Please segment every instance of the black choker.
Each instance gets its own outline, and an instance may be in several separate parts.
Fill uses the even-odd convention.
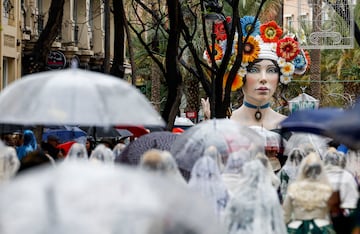
[[[262,113],[261,115],[260,109],[264,109],[269,107],[270,105],[270,103],[267,103],[261,106],[256,106],[252,104],[245,101],[243,102],[245,103],[243,103],[246,107],[254,109],[258,109],[257,110],[255,113],[255,118],[258,122],[262,117]]]

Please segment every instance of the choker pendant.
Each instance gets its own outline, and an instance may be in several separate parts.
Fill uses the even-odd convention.
[[[261,120],[262,116],[261,111],[260,113],[260,109],[258,106],[256,113],[255,111],[255,115],[254,115],[256,120],[259,121]]]
[[[260,109],[264,109],[269,107],[270,105],[270,103],[267,103],[261,106],[256,106],[250,103],[244,101],[244,105],[249,108],[256,109],[255,115],[254,116],[257,121],[260,121],[262,117],[262,112],[261,114]]]

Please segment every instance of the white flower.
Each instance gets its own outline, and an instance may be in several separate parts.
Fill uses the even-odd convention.
[[[238,73],[239,76],[244,77],[247,73],[246,67],[240,67],[237,73]]]
[[[279,67],[284,67],[286,63],[286,60],[284,58],[280,57],[279,57],[277,62]]]
[[[286,85],[287,84],[291,82],[292,77],[290,76],[281,75],[280,77],[280,81],[281,83]]]
[[[293,74],[295,70],[295,66],[291,63],[290,62],[286,62],[282,68],[281,66],[281,73],[285,76],[289,76]]]
[[[246,69],[246,67],[250,64],[247,62],[243,63],[242,61],[241,66],[242,68]]]

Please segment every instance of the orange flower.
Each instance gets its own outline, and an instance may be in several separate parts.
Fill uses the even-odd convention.
[[[220,45],[216,43],[215,46],[215,61],[220,60],[221,60],[223,56],[223,52],[221,47]],[[211,59],[207,51],[205,51],[206,53],[206,55],[209,61],[211,61]],[[212,45],[210,45],[210,51],[212,51]]]
[[[239,89],[243,86],[243,81],[242,77],[238,74],[236,74],[235,78],[231,86],[231,91],[235,91]],[[223,88],[225,88],[228,78],[229,73],[225,73],[223,79]]]
[[[307,69],[309,69],[311,64],[311,58],[309,52],[306,50],[304,50],[305,58],[307,60],[308,66],[307,64]]]
[[[259,42],[252,36],[250,36],[247,41],[244,45],[242,62],[245,63],[253,62],[259,55],[260,49]],[[244,36],[243,41],[245,38]]]
[[[276,52],[278,56],[283,58],[287,61],[291,61],[292,60],[298,55],[300,51],[299,47],[299,43],[297,41],[290,37],[285,37],[277,42],[277,47]]]
[[[260,27],[260,35],[263,41],[266,42],[274,42],[278,41],[281,36],[282,36],[283,32],[281,28],[275,21],[270,21],[270,22],[262,24]]]

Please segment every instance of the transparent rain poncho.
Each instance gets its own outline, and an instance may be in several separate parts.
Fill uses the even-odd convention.
[[[229,195],[232,196],[235,192],[241,186],[239,186],[243,178],[242,173],[242,168],[245,163],[251,159],[250,155],[247,151],[243,150],[244,151],[233,152],[235,153],[230,154],[229,159],[228,157],[227,163],[221,175],[224,182],[229,192]]]
[[[182,176],[179,171],[175,160],[172,155],[168,151],[164,151],[155,149],[153,149],[146,151],[142,156],[139,165],[140,168],[146,170],[150,171],[155,172],[161,176],[167,178],[172,179],[180,183],[185,185],[187,183],[186,182]]]
[[[17,156],[16,151],[13,147],[7,146],[0,142],[0,183],[8,180],[15,176],[15,175],[20,167],[20,162]]]
[[[283,167],[279,172],[280,182],[280,191],[283,199],[285,198],[288,186],[290,184],[295,180],[302,160],[305,156],[305,152],[302,149],[298,148],[294,148],[289,152],[287,161],[285,163]]]
[[[256,131],[246,126],[242,126],[234,120],[226,119],[210,119],[212,120],[207,120],[193,126],[178,136],[171,147],[170,151],[175,158],[180,169],[190,173],[196,161],[196,160],[203,156],[210,146],[216,147],[218,153],[221,157],[221,164],[225,165],[228,157],[232,153],[243,150],[248,151],[255,159],[255,155],[259,152],[264,152],[264,140]]]
[[[308,133],[293,133],[285,145],[285,150],[283,154],[288,155],[292,149],[296,148],[300,148],[304,151],[305,155],[307,155],[312,152],[315,152],[322,158],[324,154],[328,148],[328,143],[331,139],[319,135]]]
[[[287,223],[293,220],[303,220],[322,219],[326,219],[328,216],[328,211],[327,202],[332,192],[332,190],[327,177],[325,173],[323,163],[319,156],[316,153],[312,152],[303,159],[300,165],[298,175],[295,181],[289,185],[286,197],[283,204],[285,221]]]
[[[344,154],[338,151],[334,148],[330,148],[325,154],[323,161],[325,165],[325,171],[331,185],[334,191],[340,191],[341,208],[348,209],[355,209],[357,205],[357,202],[359,198],[358,187],[357,183],[353,174],[352,174],[347,170],[343,168],[346,160]]]
[[[216,217],[206,203],[187,187],[176,184],[147,172],[120,165],[109,167],[102,164],[80,163],[71,161],[61,164],[57,167],[45,167],[32,171],[1,187],[0,198],[0,234],[19,234],[23,233],[32,234],[61,234],[68,233],[91,234],[108,234],[112,233],[131,234],[218,234],[224,232],[217,222]]]
[[[68,153],[66,158],[65,159],[66,161],[71,160],[75,160],[88,161],[88,156],[87,151],[85,145],[78,143],[74,143],[71,147]]]
[[[240,188],[229,201],[224,213],[224,224],[228,234],[252,234],[256,233],[269,234],[285,234],[287,233],[285,225],[283,221],[283,212],[275,189],[271,184],[270,179],[264,166],[257,158],[248,162],[243,167],[243,174],[244,178]]]
[[[117,159],[120,157],[121,153],[124,149],[126,146],[126,144],[122,143],[117,143],[113,149],[113,152],[116,160]]]
[[[94,162],[99,162],[107,164],[114,164],[115,156],[112,150],[104,145],[105,144],[98,144],[92,152],[90,156],[89,161]]]
[[[215,161],[209,156],[205,155],[197,160],[191,172],[191,176],[188,184],[190,188],[198,192],[202,195],[203,199],[207,200],[209,204],[213,209],[215,214],[220,218],[224,209],[225,209],[229,196],[227,189],[221,177],[219,169]]]

